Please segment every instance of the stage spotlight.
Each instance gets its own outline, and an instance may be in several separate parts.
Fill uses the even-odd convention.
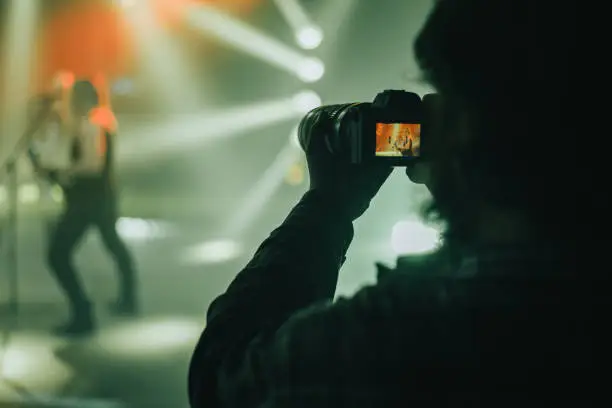
[[[304,91],[297,94],[293,97],[293,101],[297,111],[303,113],[307,113],[313,109],[320,106],[322,102],[320,96],[316,93],[312,91]]]
[[[321,79],[325,72],[325,67],[322,61],[316,58],[305,58],[300,65],[297,73],[299,78],[303,81],[308,83],[312,83],[317,81]]]
[[[392,231],[391,242],[392,248],[397,255],[406,255],[430,253],[436,250],[440,244],[440,235],[439,231],[418,221],[402,221],[395,224]]]
[[[323,39],[323,33],[321,29],[315,26],[309,26],[305,27],[297,32],[296,39],[297,43],[304,49],[310,50],[315,49],[322,43]]]
[[[235,259],[241,255],[242,250],[240,244],[232,240],[224,239],[225,240],[208,241],[189,248],[183,254],[182,258],[185,263],[194,265],[197,264],[218,264],[227,262]]]

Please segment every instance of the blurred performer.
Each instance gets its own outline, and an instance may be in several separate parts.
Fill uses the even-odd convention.
[[[395,149],[400,152],[401,155],[405,157],[411,157],[418,156],[419,153],[418,140],[419,125],[407,124],[397,129],[397,135],[395,143]]]
[[[70,165],[68,145],[70,141],[66,136],[64,125],[68,123],[69,112],[70,108],[69,103],[70,92],[74,83],[74,75],[69,72],[60,72],[54,79],[52,87],[49,92],[34,98],[30,101],[29,112],[29,123],[33,125],[30,144],[30,155],[36,168],[55,169],[65,169]],[[54,228],[55,220],[47,211],[52,205],[53,201],[52,193],[55,183],[41,176],[38,180],[40,195],[39,203],[44,211],[47,233],[49,237]]]
[[[52,235],[48,256],[49,265],[69,301],[71,309],[71,319],[55,331],[59,334],[70,335],[88,334],[94,330],[96,325],[91,303],[82,286],[72,262],[72,255],[81,239],[89,227],[94,226],[99,230],[104,244],[117,263],[120,279],[120,291],[117,302],[111,306],[113,311],[119,314],[134,315],[137,311],[136,287],[135,274],[131,257],[116,230],[117,212],[116,189],[113,174],[113,146],[117,125],[116,120],[110,109],[99,105],[99,95],[94,85],[89,81],[76,81],[71,89],[70,102],[70,120],[63,123],[69,141],[70,165],[67,169],[54,169],[38,166],[37,171],[60,185],[64,193],[65,209]]]

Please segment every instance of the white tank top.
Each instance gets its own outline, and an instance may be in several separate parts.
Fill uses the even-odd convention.
[[[71,146],[69,138],[62,132],[65,132],[59,121],[59,117],[47,121],[40,129],[40,133],[33,143],[33,147],[37,153],[41,167],[50,169],[65,170],[69,168],[71,164]]]

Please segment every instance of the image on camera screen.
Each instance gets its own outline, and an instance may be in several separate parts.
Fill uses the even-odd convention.
[[[376,123],[376,148],[375,155],[378,157],[418,157],[420,153],[420,132],[421,128],[420,124],[398,123]]]

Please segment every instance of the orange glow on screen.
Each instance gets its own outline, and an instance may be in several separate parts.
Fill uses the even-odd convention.
[[[409,156],[419,156],[420,152],[420,132],[421,128],[420,124],[394,123],[376,123],[376,156],[404,157]]]

